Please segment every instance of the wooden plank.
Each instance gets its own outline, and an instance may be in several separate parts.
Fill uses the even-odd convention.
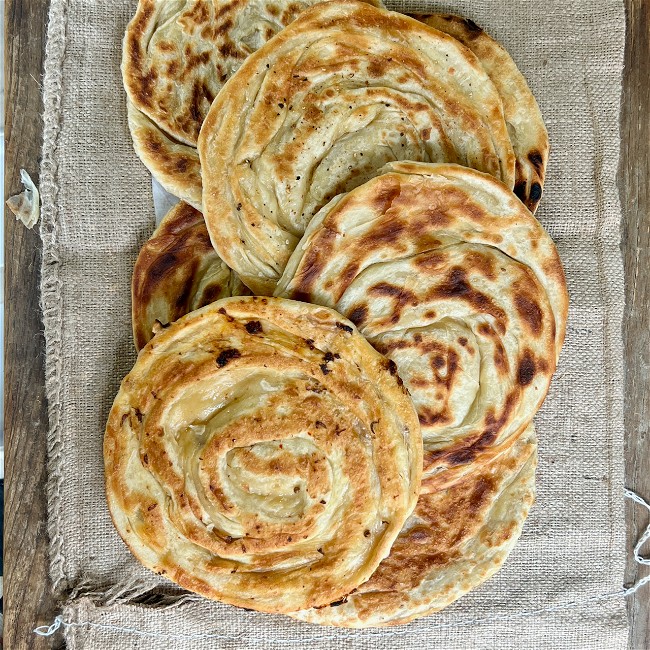
[[[38,302],[38,271],[40,263],[40,241],[36,233],[16,223],[11,213],[5,213],[5,320],[5,418],[6,472],[5,534],[5,646],[11,648],[48,648],[51,644],[47,640],[35,638],[31,631],[35,625],[51,621],[56,612],[47,575],[47,546],[45,498],[45,470],[47,418],[44,392],[42,331]],[[626,62],[621,126],[623,139],[620,184],[624,218],[622,226],[626,281],[625,346],[626,379],[627,485],[650,499],[650,182],[650,117],[650,4],[645,0],[625,0],[628,15]],[[6,147],[5,184],[7,195],[20,191],[19,170],[23,166],[37,182],[41,137],[41,80],[48,0],[7,0],[5,11]],[[631,626],[630,650],[650,648],[650,585],[628,600]],[[648,515],[629,505],[626,512],[630,547],[648,522]],[[626,577],[630,583],[645,574],[630,560]]]
[[[646,499],[650,498],[650,159],[650,3],[646,0],[626,0],[627,18],[627,30],[621,125],[623,142],[619,181],[623,209],[622,240],[625,267],[626,305],[624,321],[625,352],[624,357],[626,372],[625,382],[626,476],[627,485]],[[650,648],[650,584],[646,586],[627,601],[631,630],[629,645],[630,650]],[[630,503],[625,511],[630,549],[649,522],[648,513]],[[631,583],[649,573],[629,560],[625,579]]]
[[[51,647],[51,642],[35,636],[32,631],[35,626],[51,621],[56,612],[48,576],[45,485],[46,481],[46,437],[48,422],[44,387],[42,326],[39,305],[40,241],[38,229],[28,230],[5,208],[5,447],[6,469],[5,495],[4,602],[4,646],[14,649]],[[37,183],[42,135],[42,111],[41,84],[49,0],[7,0],[5,7],[5,138],[5,190],[7,197],[22,190],[19,178],[20,167],[26,169]]]

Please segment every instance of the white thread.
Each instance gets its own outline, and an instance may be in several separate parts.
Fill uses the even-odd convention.
[[[428,630],[435,630],[458,627],[464,627],[491,622],[524,618],[571,609],[598,601],[627,597],[633,594],[650,581],[650,575],[642,578],[630,587],[614,592],[594,596],[580,600],[567,602],[544,608],[512,614],[495,615],[478,619],[471,619],[430,626]],[[225,635],[218,633],[180,634],[151,632],[117,625],[89,622],[66,622],[60,614],[54,620],[52,624],[37,627],[33,632],[39,636],[48,637],[53,635],[61,628],[69,628],[90,627],[154,638],[184,640],[213,639],[236,640],[244,638],[244,633],[233,635]],[[359,636],[385,638],[400,636],[413,633],[412,629],[406,629],[385,631],[373,629],[347,631],[348,636]],[[634,547],[634,558],[639,565],[650,566],[650,558],[644,558],[641,554],[641,548],[650,538],[650,522]],[[623,495],[650,511],[650,504],[634,492],[626,488]],[[300,639],[301,643],[308,643],[335,640],[341,635],[329,634]],[[293,643],[296,639],[279,638],[273,639],[274,643]]]
[[[55,632],[59,630],[62,625],[64,625],[63,617],[59,615],[55,617],[53,624],[49,625],[50,626],[45,625],[37,627],[33,631],[36,635],[46,637],[52,636]]]
[[[634,548],[634,558],[637,563],[644,566],[650,566],[650,557],[646,558],[641,555],[641,548],[650,538],[650,523],[638,540]],[[637,494],[631,490],[624,488],[624,495],[643,507],[650,512],[650,504]],[[625,595],[631,595],[644,585],[650,582],[650,575],[642,578],[633,586],[625,590]]]
[[[91,626],[95,628],[132,633],[140,636],[167,639],[182,639],[186,640],[199,639],[207,639],[211,638],[229,640],[236,640],[242,637],[243,633],[235,635],[222,635],[217,633],[211,634],[163,634],[154,632],[150,632],[127,627],[105,624],[86,622],[71,623],[64,620],[62,616],[57,616],[51,626],[40,626],[33,631],[38,635],[45,637],[51,636],[62,627],[67,628]]]

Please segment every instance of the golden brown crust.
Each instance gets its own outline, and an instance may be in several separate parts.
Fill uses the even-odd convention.
[[[541,199],[549,150],[548,134],[538,105],[525,79],[506,50],[471,20],[454,15],[443,14],[416,17],[431,27],[453,36],[467,47],[476,55],[495,86],[502,100],[505,118],[516,157],[516,174],[514,192],[531,211],[535,212]]]
[[[201,210],[202,187],[196,141],[204,118],[213,100],[225,82],[241,64],[244,59],[295,18],[304,8],[322,0],[139,0],[137,10],[126,31],[123,47],[122,73],[128,97],[129,124],[138,156],[166,190]]]
[[[421,471],[421,439],[416,412],[392,365],[367,343],[352,324],[330,309],[278,299],[249,297],[224,299],[191,313],[162,331],[142,350],[132,371],[123,381],[107,422],[104,447],[107,498],[115,526],[136,557],[146,566],[197,593],[229,603],[268,612],[288,612],[336,601],[369,578],[392,544],[417,501]]]
[[[202,214],[187,204],[181,202],[167,214],[151,237],[143,246],[134,267],[132,279],[132,322],[135,348],[139,351],[153,337],[154,329],[164,327],[193,310],[225,297],[249,295],[249,291],[221,259],[212,247]]]
[[[334,196],[358,186],[391,160],[452,161],[485,171],[514,186],[515,160],[498,93],[474,54],[456,40],[409,17],[350,0],[316,4],[245,61],[213,104],[198,137],[204,187],[204,214],[213,243],[223,258],[255,293],[271,294],[291,253],[313,215]]]
[[[329,306],[350,318],[374,347],[394,361],[416,405],[425,442],[423,492],[436,492],[506,450],[532,419],[546,395],[564,337],[568,300],[562,266],[553,242],[536,219],[510,191],[492,177],[460,166],[402,162],[387,165],[383,174],[334,201],[313,220],[289,262],[276,294]]]
[[[509,450],[476,470],[449,488],[430,494],[421,495],[415,510],[392,547],[390,555],[382,562],[369,581],[363,584],[342,603],[329,607],[298,612],[291,616],[310,622],[348,627],[365,627],[403,624],[442,609],[489,578],[501,567],[520,535],[526,518],[534,500],[537,444],[532,424]]]
[[[167,192],[179,198],[198,210],[202,210],[202,187],[200,161],[195,146],[177,142],[156,125],[150,118],[136,108],[128,100],[127,105],[128,123],[136,153],[142,162]]]

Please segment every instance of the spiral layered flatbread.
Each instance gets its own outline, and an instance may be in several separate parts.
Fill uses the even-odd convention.
[[[244,62],[213,103],[201,131],[198,143],[204,186],[204,213],[213,244],[223,259],[256,294],[272,293],[291,253],[313,215],[332,198],[367,181],[389,160],[450,161],[488,172],[512,188],[515,180],[515,159],[498,92],[475,55],[455,39],[406,16],[350,0],[316,4]]]
[[[531,211],[535,212],[542,195],[549,150],[548,134],[538,105],[525,79],[506,50],[471,20],[454,15],[443,14],[416,17],[432,27],[453,36],[471,50],[479,60],[497,89],[503,104],[504,114],[516,158],[515,181],[514,192]]]
[[[267,612],[287,612],[336,602],[368,579],[384,557],[413,509],[418,496],[422,453],[418,418],[392,363],[373,350],[352,324],[330,309],[278,299],[250,297],[223,299],[182,318],[160,333],[142,350],[131,373],[124,380],[109,416],[104,445],[107,498],[115,526],[136,557],[146,566],[196,593],[228,603]]]
[[[535,495],[535,471],[537,460],[537,443],[532,424],[508,450],[446,489],[421,496],[415,510],[394,544],[389,557],[384,560],[370,579],[341,602],[328,607],[298,612],[292,616],[308,622],[349,627],[366,627],[402,624],[443,609],[493,575],[504,563],[520,535]]]
[[[294,253],[277,288],[277,294],[332,307],[353,321],[374,347],[395,362],[418,410],[424,443],[424,467],[423,492],[436,492],[503,452],[532,419],[546,395],[565,334],[568,299],[562,266],[553,242],[536,219],[508,189],[488,175],[455,165],[404,163],[389,163],[380,175],[360,187],[331,201],[312,221]]]
[[[154,331],[166,326],[189,312],[225,297],[249,295],[250,291],[221,259],[212,247],[202,214],[184,202],[180,202],[167,214],[151,237],[142,247],[135,265],[132,278],[132,323],[135,347],[139,351],[153,337]]]
[[[200,165],[195,143],[204,118],[219,90],[247,56],[296,18],[299,13],[319,0],[139,0],[136,13],[126,30],[123,53],[122,71],[128,98],[128,118],[136,152],[146,166],[167,191],[200,209],[202,192]]]

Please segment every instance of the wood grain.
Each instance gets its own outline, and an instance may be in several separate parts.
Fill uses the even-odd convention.
[[[625,373],[626,485],[646,499],[650,499],[650,84],[650,3],[646,0],[626,0],[627,18],[627,32],[621,120],[622,142],[619,184],[623,209],[622,242],[625,270],[626,304],[624,319],[625,361]],[[631,626],[629,650],[650,649],[650,583],[636,593],[635,597],[628,600],[628,610]],[[648,523],[648,513],[628,502],[626,514],[629,548],[633,546]],[[649,573],[629,560],[625,579],[631,583]]]
[[[28,230],[5,208],[5,448],[6,470],[5,492],[4,605],[4,647],[15,649],[52,647],[49,641],[35,636],[32,631],[35,626],[51,621],[56,612],[48,577],[45,487],[47,414],[44,388],[42,327],[39,305],[40,240],[37,229]],[[42,121],[41,79],[43,63],[48,0],[7,0],[5,7],[5,190],[7,197],[22,190],[18,174],[21,166],[38,182]]]
[[[44,392],[42,328],[38,303],[38,279],[40,263],[40,241],[36,232],[25,229],[7,210],[5,214],[5,439],[6,453],[5,546],[5,647],[15,649],[52,647],[53,642],[33,636],[33,627],[51,621],[57,611],[47,575],[47,545],[45,500],[47,415]],[[628,21],[621,125],[623,142],[619,182],[623,212],[622,234],[626,284],[625,338],[626,446],[626,485],[650,499],[650,81],[650,2],[646,0],[625,0]],[[41,141],[41,82],[48,0],[7,0],[5,9],[6,149],[5,184],[7,196],[20,191],[19,170],[23,166],[37,182]],[[629,650],[650,649],[650,585],[628,600],[631,628]],[[629,504],[626,512],[630,548],[648,522],[648,515]],[[629,561],[626,579],[630,584],[648,573]]]

